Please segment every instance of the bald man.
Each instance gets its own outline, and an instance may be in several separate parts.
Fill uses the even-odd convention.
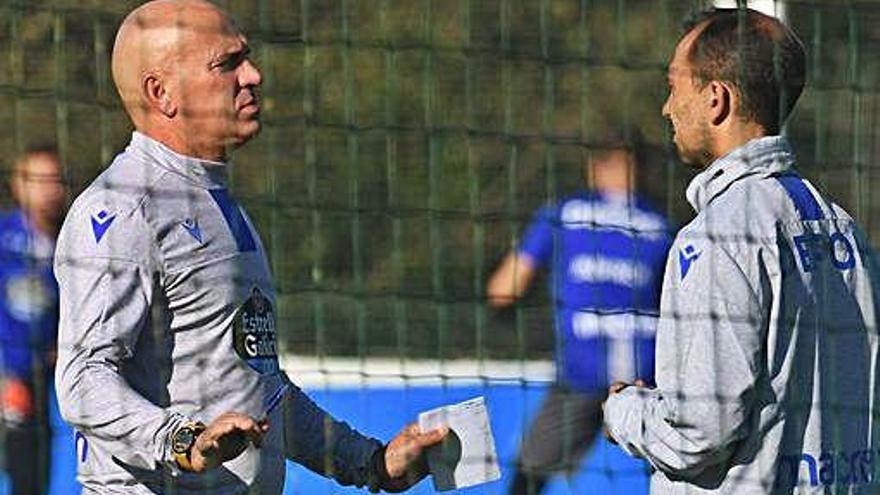
[[[248,41],[227,14],[208,2],[193,0],[160,0],[147,3],[129,14],[118,31],[111,65],[116,86],[136,129],[129,145],[74,203],[59,237],[56,270],[60,288],[59,358],[56,378],[62,414],[77,429],[78,473],[85,493],[280,494],[283,488],[285,457],[344,484],[402,492],[427,474],[422,449],[443,440],[444,431],[422,433],[411,424],[387,445],[360,434],[314,405],[279,368],[276,352],[275,295],[264,250],[250,220],[226,188],[229,152],[254,137],[260,129],[258,91],[262,75],[249,58]]]

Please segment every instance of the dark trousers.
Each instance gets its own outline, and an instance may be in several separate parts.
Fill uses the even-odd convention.
[[[48,390],[40,384],[22,383],[22,390],[26,391],[29,398],[24,400],[31,403],[30,410],[16,415],[10,410],[4,412],[4,421],[0,422],[2,426],[3,454],[3,467],[9,477],[13,495],[43,495],[49,489],[49,468],[52,458],[50,450],[52,443],[52,432],[49,425],[49,417],[47,400],[49,396]]]
[[[51,434],[47,420],[39,420],[16,425],[7,425],[5,429],[5,443],[4,447],[5,463],[5,468],[11,484],[11,495],[43,495],[47,491],[49,483],[49,475]]]
[[[562,472],[570,475],[578,468],[586,452],[594,441],[602,425],[602,404],[605,399],[605,394],[593,395],[583,394],[569,390],[557,385],[549,393],[525,437],[518,457],[515,475],[509,493],[513,495],[539,495],[550,476]]]

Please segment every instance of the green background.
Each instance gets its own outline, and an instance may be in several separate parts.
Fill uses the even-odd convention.
[[[652,147],[642,175],[646,194],[680,226],[693,215],[682,194],[691,173],[676,161],[660,109],[666,96],[665,65],[679,35],[681,19],[701,2],[662,0],[230,0],[218,3],[228,9],[248,33],[264,78],[264,133],[234,155],[233,188],[257,224],[269,254],[278,292],[282,347],[291,352],[326,355],[390,355],[447,358],[544,358],[553,351],[552,324],[543,283],[512,311],[495,313],[484,305],[484,283],[495,264],[514,243],[535,207],[582,186],[581,170],[605,126],[626,121],[639,124]],[[131,130],[109,77],[109,53],[120,18],[139,2],[114,0],[46,1],[0,1],[0,156],[7,171],[14,154],[35,143],[58,143],[74,194],[95,177],[126,144]],[[788,1],[785,14],[806,45],[810,70],[807,89],[788,127],[805,173],[856,216],[875,244],[880,240],[880,195],[873,194],[880,151],[880,3],[873,1]]]

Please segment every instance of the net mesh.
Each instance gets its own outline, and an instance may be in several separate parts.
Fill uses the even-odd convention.
[[[550,359],[553,353],[553,315],[545,290],[533,290],[510,311],[497,313],[485,305],[485,281],[504,253],[516,245],[534,209],[583,185],[583,168],[604,129],[621,122],[638,123],[648,140],[645,192],[678,225],[694,215],[683,194],[691,174],[677,162],[660,109],[666,97],[666,65],[680,33],[679,21],[691,10],[706,3],[665,0],[258,0],[219,1],[248,32],[255,60],[263,72],[263,133],[233,156],[232,188],[253,219],[267,249],[278,295],[279,337],[284,350],[301,355],[492,360]],[[83,189],[127,143],[131,129],[110,79],[109,58],[118,21],[139,2],[112,0],[3,1],[0,8],[0,162],[8,172],[13,158],[35,142],[56,142],[74,195]],[[808,86],[787,129],[799,153],[800,169],[852,213],[876,243],[880,231],[880,199],[871,192],[880,175],[873,164],[880,159],[880,6],[872,1],[777,1],[807,46]]]
[[[648,193],[679,224],[693,215],[682,194],[690,173],[672,161],[665,123],[658,112],[666,96],[665,65],[678,36],[680,20],[699,2],[553,1],[385,1],[377,2],[227,2],[223,4],[247,30],[264,77],[264,133],[235,155],[234,188],[255,219],[268,250],[281,298],[284,338],[291,349],[332,354],[398,353],[439,357],[516,357],[551,351],[541,333],[525,329],[549,325],[540,292],[520,307],[517,339],[488,338],[510,330],[510,321],[496,325],[482,306],[483,283],[502,253],[514,243],[534,208],[582,185],[582,167],[599,134],[608,124],[637,121],[652,146]],[[57,142],[74,192],[81,190],[126,144],[131,129],[109,77],[109,54],[118,21],[136,2],[109,2],[83,7],[74,2],[5,2],[0,23],[0,108],[7,124],[0,135],[5,165],[33,142]],[[843,204],[873,234],[878,227],[871,194],[877,146],[876,6],[872,2],[836,3],[796,1],[784,3],[787,18],[807,44],[810,80],[789,127],[805,171]]]

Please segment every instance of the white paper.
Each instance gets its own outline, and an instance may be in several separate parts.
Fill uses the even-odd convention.
[[[439,491],[444,491],[472,486],[496,480],[501,476],[494,442],[484,397],[481,396],[458,404],[448,405],[419,414],[419,426],[422,431],[428,431],[444,426],[449,427],[449,434],[441,444],[432,447],[427,450],[427,458],[435,489]]]

